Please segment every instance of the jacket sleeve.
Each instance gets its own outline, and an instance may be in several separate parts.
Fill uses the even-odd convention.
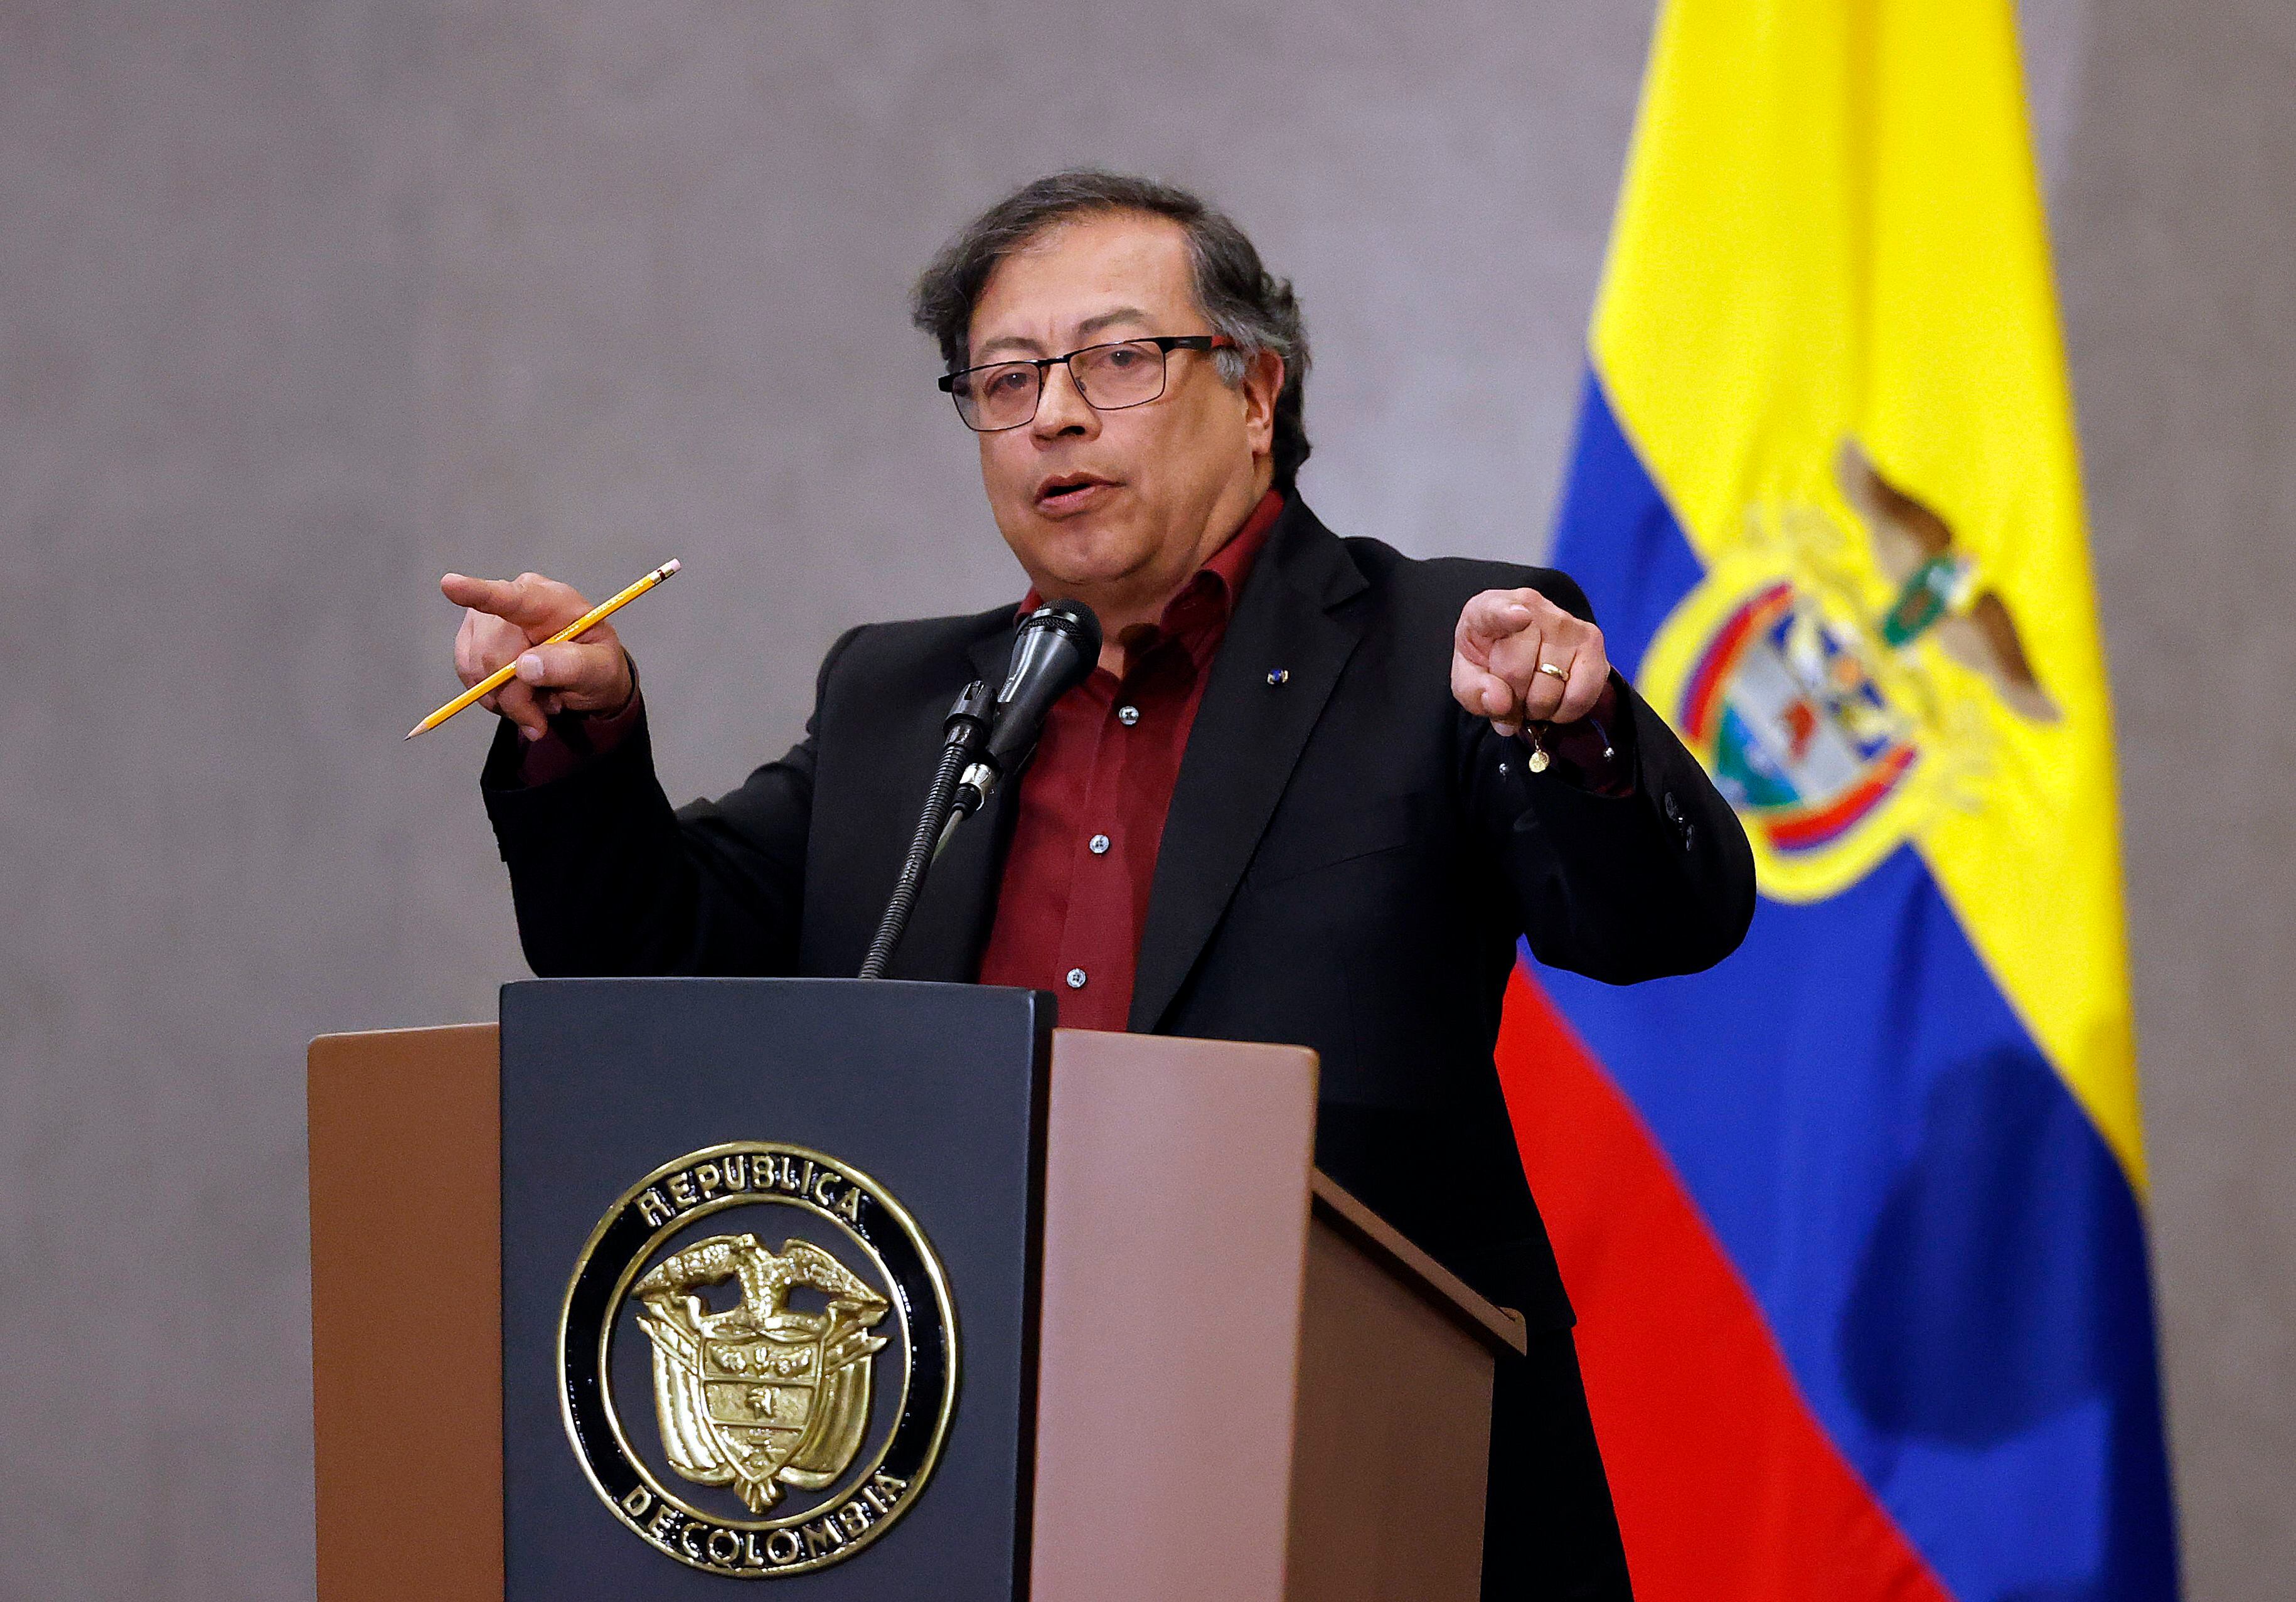
[[[1630,719],[1636,773],[1633,794],[1607,797],[1526,769],[1521,746],[1461,711],[1464,775],[1483,834],[1495,844],[1513,917],[1539,962],[1616,984],[1707,969],[1737,948],[1750,925],[1756,900],[1753,860],[1742,825],[1699,763],[1656,712],[1614,671],[1622,715]],[[1593,620],[1584,593],[1565,575],[1546,571],[1536,578],[1537,587],[1573,614]]]
[[[715,801],[697,801],[673,812],[654,771],[649,731],[644,721],[611,750],[563,778],[532,787],[520,784],[517,734],[505,722],[487,760],[480,787],[511,880],[521,941],[529,966],[541,976],[770,975],[792,972],[799,945],[821,693],[857,628],[832,646],[817,678],[816,710],[802,740],[779,760],[757,768],[739,788]]]

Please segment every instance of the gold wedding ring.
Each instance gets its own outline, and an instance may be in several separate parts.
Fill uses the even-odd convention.
[[[1549,662],[1541,661],[1537,671],[1567,682],[1568,673],[1566,670]]]

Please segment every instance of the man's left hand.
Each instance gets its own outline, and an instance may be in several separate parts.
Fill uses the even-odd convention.
[[[1610,666],[1600,628],[1562,609],[1535,588],[1484,591],[1468,600],[1456,630],[1450,683],[1456,701],[1472,715],[1488,718],[1497,733],[1512,738],[1531,721],[1569,725],[1594,710],[1609,678]]]

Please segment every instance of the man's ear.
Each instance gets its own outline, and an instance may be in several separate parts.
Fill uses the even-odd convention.
[[[1274,410],[1285,380],[1285,365],[1279,353],[1263,349],[1250,357],[1238,389],[1244,398],[1247,432],[1255,453],[1272,450]]]

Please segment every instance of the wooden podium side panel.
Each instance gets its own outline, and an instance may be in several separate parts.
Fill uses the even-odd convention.
[[[488,1024],[319,1037],[308,1049],[308,1101],[318,1594],[321,1602],[499,1602],[503,1593],[501,1434],[498,1031]]]
[[[1479,1332],[1475,1319],[1440,1305],[1419,1278],[1403,1277],[1319,1206],[1309,1239],[1304,1297],[1286,1598],[1295,1602],[1477,1602],[1480,1581],[1495,1346],[1520,1334]]]
[[[1048,1123],[1031,1602],[1168,1602],[1177,1598],[1270,1601],[1283,1595],[1300,1299],[1305,1267],[1316,1072],[1314,1053],[1292,1048],[1056,1030]]]

